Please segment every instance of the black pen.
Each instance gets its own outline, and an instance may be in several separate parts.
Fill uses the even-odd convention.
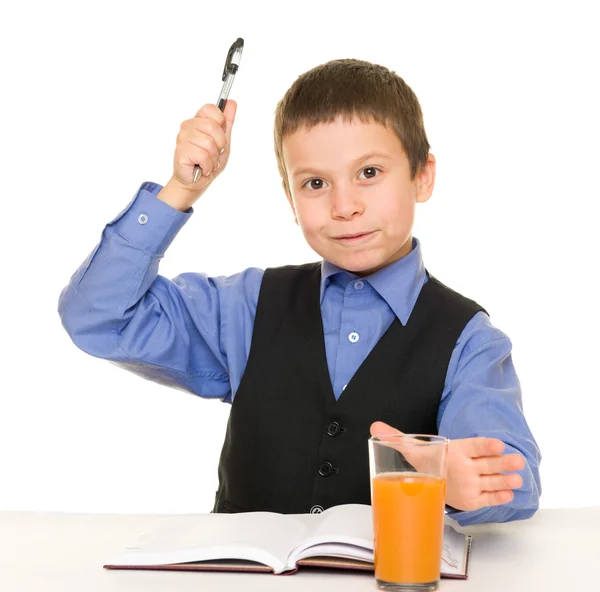
[[[217,102],[218,108],[222,111],[224,110],[233,81],[241,60],[242,51],[244,46],[244,42],[242,38],[238,38],[231,46],[228,52],[222,77],[223,83],[222,89]],[[202,173],[201,167],[197,163],[194,167],[194,174],[193,183],[195,184]]]

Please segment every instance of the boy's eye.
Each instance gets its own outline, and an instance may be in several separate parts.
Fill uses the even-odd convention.
[[[365,172],[367,180],[375,177],[379,171],[379,169],[375,167],[367,167],[361,170],[361,175]]]
[[[308,180],[306,183],[304,183],[303,187],[305,187],[311,191],[317,190],[322,188],[327,185],[326,184],[323,180],[318,178]]]

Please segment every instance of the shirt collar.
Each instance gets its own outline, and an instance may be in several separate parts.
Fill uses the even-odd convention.
[[[426,272],[423,261],[420,241],[413,236],[412,243],[412,250],[402,258],[370,275],[360,279],[369,283],[386,302],[403,325],[407,323],[422,287],[426,280]],[[348,282],[359,277],[339,267],[329,261],[323,260],[321,270],[320,302],[322,303],[327,288],[333,277],[337,274],[345,274]]]

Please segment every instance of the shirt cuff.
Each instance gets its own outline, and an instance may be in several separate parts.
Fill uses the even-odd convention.
[[[179,211],[160,200],[156,196],[163,186],[150,182],[145,182],[140,187],[133,199],[123,211],[113,220],[108,225],[129,241],[145,251],[159,255],[163,255],[181,229],[193,213],[191,206],[186,212]]]

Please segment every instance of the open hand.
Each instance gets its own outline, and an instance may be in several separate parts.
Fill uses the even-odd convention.
[[[447,477],[446,504],[458,510],[471,511],[488,506],[501,505],[512,501],[514,494],[512,490],[521,487],[523,483],[522,476],[513,472],[525,468],[525,460],[521,454],[502,454],[506,445],[499,439],[483,437],[449,440],[447,463]],[[402,434],[400,431],[382,422],[374,422],[371,426],[371,435]],[[418,458],[412,458],[405,454],[409,462],[418,470]]]

